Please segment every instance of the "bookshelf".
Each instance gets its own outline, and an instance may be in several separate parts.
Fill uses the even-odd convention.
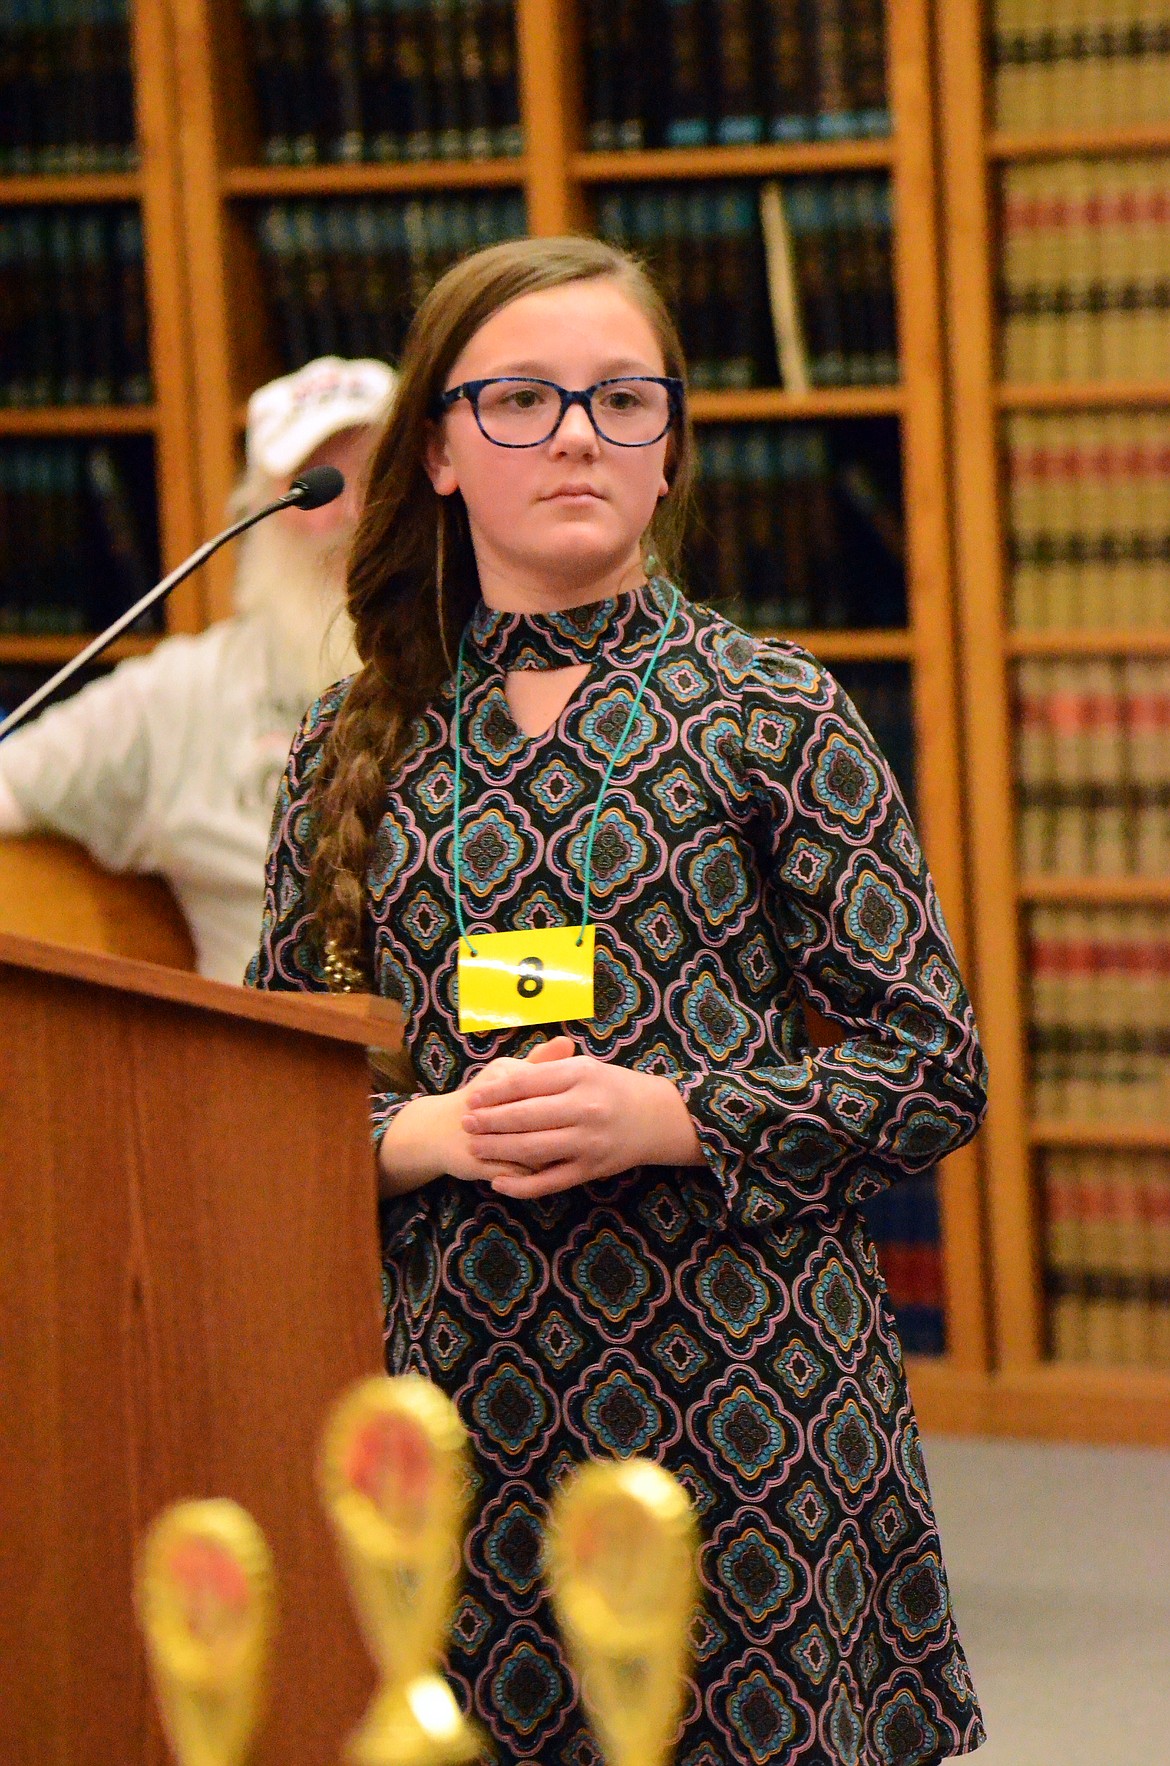
[[[365,203],[388,197],[523,198],[529,231],[544,235],[589,227],[599,191],[647,186],[871,175],[889,179],[894,193],[893,271],[899,347],[897,384],[821,385],[799,393],[777,385],[706,388],[693,396],[699,427],[770,426],[884,423],[898,436],[905,535],[906,619],[894,627],[789,632],[847,675],[868,665],[897,668],[910,684],[918,818],[960,957],[969,962],[962,820],[959,711],[951,565],[930,0],[900,0],[886,9],[886,73],[894,128],[883,136],[602,152],[586,150],[582,73],[584,0],[517,0],[517,72],[523,150],[509,156],[352,163],[266,164],[243,0],[135,0],[133,33],[141,171],[56,180],[60,201],[138,201],[146,226],[154,395],[149,407],[0,412],[0,434],[120,434],[153,436],[158,453],[166,555],[170,559],[219,526],[239,461],[246,397],[282,366],[269,308],[270,272],[257,240],[257,215],[271,204]],[[982,1415],[989,1359],[980,1181],[976,1156],[969,1148],[948,1162],[940,1181],[947,1353],[916,1360],[911,1378],[926,1423],[969,1428]],[[174,609],[173,628],[197,627],[230,611],[231,561],[220,558]],[[0,201],[47,201],[48,182],[24,177],[0,183]],[[20,650],[21,659],[46,661],[62,652],[57,640],[37,639]]]
[[[168,9],[163,0],[135,0],[129,20],[129,45],[134,101],[137,170],[31,171],[0,173],[0,222],[21,212],[61,211],[74,218],[116,205],[131,205],[141,218],[151,393],[150,403],[0,404],[0,446],[51,446],[58,441],[120,444],[124,438],[146,438],[152,447],[159,552],[165,568],[174,565],[201,538],[201,510],[189,427],[190,383],[174,118],[177,106]],[[50,668],[80,650],[86,636],[12,633],[0,636],[0,663],[17,667]],[[168,629],[194,631],[206,623],[207,609],[196,582],[175,593],[167,613]],[[150,647],[150,639],[133,639],[117,654],[137,654]]]
[[[1082,1210],[1090,1181],[1117,1154],[1143,1158],[1170,1152],[1170,1113],[1156,1107],[1098,1120],[1075,1109],[1045,1110],[1036,1096],[1044,1077],[1038,945],[1029,943],[1042,914],[1093,916],[1120,939],[1135,916],[1170,910],[1170,875],[1092,874],[1084,863],[1050,874],[1025,865],[1017,818],[1023,801],[1014,702],[1021,667],[1123,669],[1170,657],[1170,626],[1068,621],[1047,629],[1023,629],[1013,613],[1010,422],[1020,416],[1045,421],[1069,436],[1093,417],[1123,422],[1142,412],[1170,414],[1170,380],[1079,375],[1063,381],[1007,380],[999,302],[1003,182],[1021,168],[1104,163],[1125,169],[1170,152],[1170,125],[1072,128],[1067,110],[1059,128],[1009,131],[995,127],[991,9],[977,0],[950,0],[938,13],[939,93],[947,126],[941,137],[950,346],[951,450],[957,608],[962,657],[973,939],[980,1017],[993,1076],[992,1104],[983,1137],[996,1364],[981,1400],[991,1428],[1104,1440],[1170,1442],[1170,1367],[1121,1365],[1115,1340],[1098,1349],[1061,1345],[1057,1312],[1069,1292],[1060,1285],[1061,1227],[1052,1206],[1058,1161],[1080,1161]],[[1134,1269],[1116,1258],[1128,1248],[1115,1222],[1094,1241],[1091,1215],[1077,1214],[1078,1254],[1092,1281],[1094,1252],[1108,1267],[1073,1305],[1126,1305]]]

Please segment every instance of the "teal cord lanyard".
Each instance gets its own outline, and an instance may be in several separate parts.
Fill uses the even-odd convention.
[[[582,943],[588,922],[591,892],[593,849],[601,812],[612,776],[634,724],[645,692],[672,626],[679,596],[678,588],[672,585],[672,601],[651,656],[642,676],[625,725],[608,761],[587,834],[584,871],[583,911],[578,946]],[[474,957],[476,953],[467,934],[462,903],[461,866],[462,854],[461,831],[462,794],[462,692],[467,626],[460,639],[455,682],[454,730],[453,852],[455,915],[460,936]]]

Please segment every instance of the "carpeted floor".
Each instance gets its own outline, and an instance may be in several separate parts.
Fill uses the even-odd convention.
[[[1170,1453],[931,1438],[925,1450],[957,1616],[985,1714],[989,1743],[973,1757],[982,1766],[1170,1766]]]

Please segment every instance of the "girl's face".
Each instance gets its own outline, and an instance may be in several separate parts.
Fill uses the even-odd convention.
[[[669,490],[664,473],[669,435],[646,447],[622,448],[600,439],[582,407],[571,405],[550,441],[521,449],[499,448],[481,433],[470,403],[463,398],[433,427],[426,466],[437,493],[463,493],[483,592],[490,604],[504,608],[571,604],[613,594],[642,580],[640,543],[659,500]],[[523,295],[492,315],[472,338],[447,375],[447,389],[470,380],[509,375],[543,378],[575,391],[615,375],[664,375],[663,355],[648,319],[614,280],[597,278]]]

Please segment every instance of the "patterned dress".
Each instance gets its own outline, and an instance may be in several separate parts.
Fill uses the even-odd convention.
[[[700,1512],[703,1592],[677,1766],[922,1766],[979,1746],[983,1725],[952,1615],[923,1461],[890,1305],[857,1204],[903,1174],[923,1171],[974,1133],[984,1107],[983,1068],[970,1008],[918,842],[886,763],[836,681],[802,650],[751,636],[683,598],[604,802],[593,858],[597,1018],[569,1027],[584,1051],[676,1079],[701,1139],[704,1167],[648,1167],[527,1204],[443,1178],[383,1209],[387,1367],[424,1371],[454,1398],[475,1442],[477,1486],[448,1670],[505,1763],[590,1766],[598,1760],[540,1581],[539,1536],[550,1486],[584,1457],[650,1454],[682,1477]],[[560,614],[532,616],[477,609],[470,628],[464,687],[463,893],[471,932],[576,923],[581,913],[586,832],[603,773],[670,603],[669,586],[656,580],[636,592]],[[403,1002],[416,1075],[425,1091],[449,1091],[501,1053],[522,1053],[554,1029],[459,1035],[452,889],[453,683],[423,713],[387,799],[367,883],[377,988]],[[305,802],[319,750],[346,689],[342,683],[311,709],[294,746],[276,810],[262,942],[249,979],[269,989],[323,989],[304,892],[314,829]],[[591,671],[552,729],[533,739],[520,733],[506,705],[504,671],[584,662]],[[827,1052],[809,1046],[802,1000],[834,1020],[844,1040]],[[373,1098],[377,1136],[407,1099],[385,1092]]]

